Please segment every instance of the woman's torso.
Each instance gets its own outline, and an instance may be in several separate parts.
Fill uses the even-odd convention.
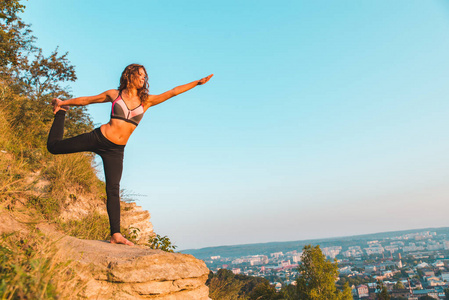
[[[107,139],[116,144],[121,145],[125,145],[127,142],[130,136],[137,126],[143,116],[145,110],[144,109],[138,96],[127,97],[125,90],[124,89],[120,94],[118,90],[116,96],[112,102],[111,113],[111,118],[109,122],[100,127],[102,133]]]

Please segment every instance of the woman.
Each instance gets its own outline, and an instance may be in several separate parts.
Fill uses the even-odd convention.
[[[105,175],[107,199],[107,210],[109,217],[111,232],[110,242],[114,244],[124,244],[132,246],[132,242],[128,241],[120,232],[120,181],[122,172],[124,148],[130,136],[137,126],[147,109],[195,87],[204,84],[209,81],[213,74],[201,79],[175,88],[159,95],[149,95],[148,76],[144,66],[136,64],[131,64],[125,68],[121,76],[118,90],[112,89],[95,96],[81,97],[65,100],[54,98],[52,102],[55,118],[48,137],[47,148],[51,154],[63,154],[87,151],[94,152],[102,157]],[[64,122],[66,110],[71,106],[87,105],[93,103],[103,103],[112,102],[111,118],[109,122],[91,132],[63,140]]]

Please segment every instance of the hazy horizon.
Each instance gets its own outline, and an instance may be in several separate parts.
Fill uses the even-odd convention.
[[[331,240],[329,241],[353,237],[361,237],[371,235],[378,235],[394,233],[399,232],[410,232],[421,231],[449,229],[449,227],[430,227],[428,228],[418,228],[410,229],[398,230],[379,232],[374,232],[362,234],[352,235],[348,235],[329,237],[318,238],[306,239],[297,240],[279,241],[274,241],[258,243],[258,242],[254,243],[242,244],[227,245],[209,246],[204,247],[200,248],[178,249],[174,252],[179,252],[193,250],[201,250],[210,248],[231,247],[243,246],[263,244],[285,243],[289,243],[311,241],[309,242],[317,241],[321,241],[325,240],[326,241]]]

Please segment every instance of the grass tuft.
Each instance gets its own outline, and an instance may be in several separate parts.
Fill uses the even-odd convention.
[[[18,232],[0,235],[0,299],[53,299],[68,298],[72,295],[78,284],[71,269],[71,262],[57,262],[55,258],[56,250],[53,243],[35,229],[28,233]]]
[[[74,237],[83,239],[100,240],[108,240],[110,236],[109,221],[108,217],[106,215],[102,215],[98,213],[93,213],[79,220],[71,220],[67,222],[59,222],[59,227],[67,234]]]

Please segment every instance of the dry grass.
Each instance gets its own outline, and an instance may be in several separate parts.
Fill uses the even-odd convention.
[[[50,240],[36,230],[31,230],[29,233],[17,232],[10,234],[4,234],[0,236],[1,245],[0,246],[0,295],[1,299],[64,299],[69,298],[80,291],[82,287],[73,270],[71,262],[62,262],[58,260],[56,248],[53,241]]]
[[[101,215],[97,213],[93,213],[84,218],[80,220],[73,220],[63,223],[59,223],[60,228],[67,234],[71,236],[84,239],[101,240],[108,240],[110,236],[109,223],[108,217],[105,215]]]
[[[17,157],[14,153],[20,146],[18,142],[12,134],[4,112],[0,109],[0,202],[10,205],[14,205],[15,201],[23,196],[29,190],[29,186],[26,182],[26,175],[28,174],[27,165],[21,156]]]

